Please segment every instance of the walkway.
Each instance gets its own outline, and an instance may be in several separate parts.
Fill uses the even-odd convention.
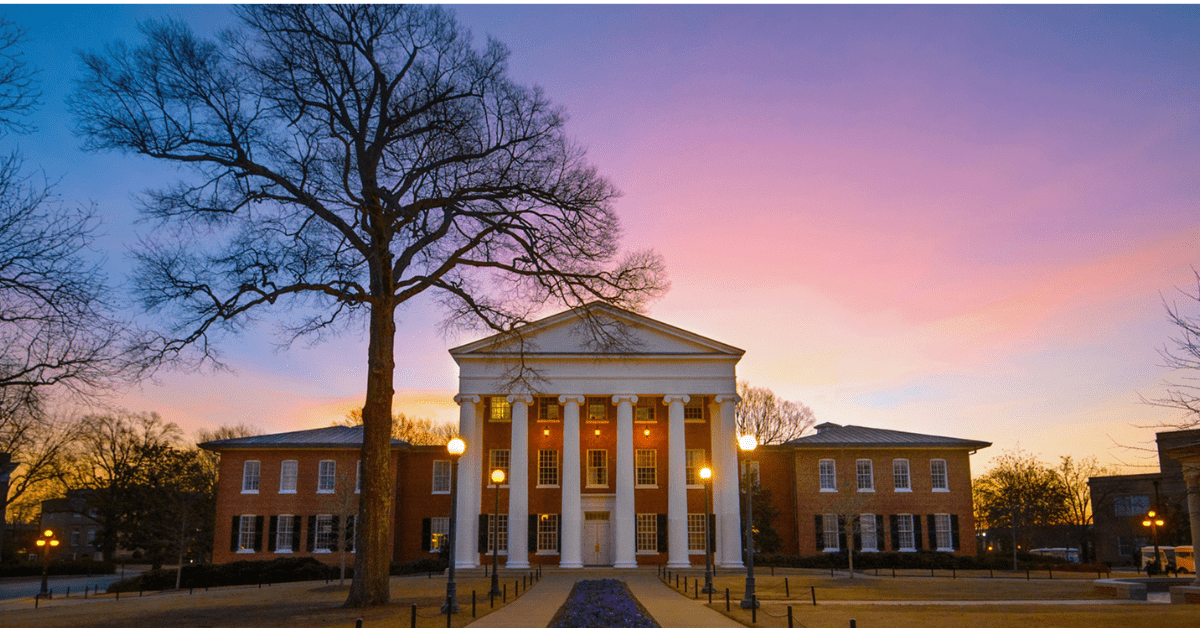
[[[543,569],[543,579],[513,603],[472,623],[472,628],[545,628],[566,599],[576,581],[609,578],[624,581],[630,590],[662,628],[742,628],[740,624],[701,604],[693,603],[663,584],[652,569],[622,570],[608,569],[560,570]]]

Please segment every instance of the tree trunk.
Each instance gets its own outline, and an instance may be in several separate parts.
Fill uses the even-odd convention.
[[[363,483],[359,509],[354,575],[345,607],[361,607],[387,604],[390,596],[389,581],[391,556],[388,551],[393,511],[392,491],[394,482],[390,469],[394,360],[394,345],[396,329],[394,314],[395,305],[390,294],[391,280],[385,261],[384,276],[372,282],[382,287],[375,292],[384,292],[371,305],[366,399],[362,414],[364,430],[362,449],[363,469]]]
[[[187,521],[186,513],[184,513],[183,520],[180,527],[179,546],[177,569],[175,588],[177,590],[181,589],[181,577],[186,551],[186,543]]]

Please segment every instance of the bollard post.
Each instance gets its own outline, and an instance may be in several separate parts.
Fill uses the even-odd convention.
[[[834,568],[831,564],[830,570],[830,574],[831,578],[834,577]]]
[[[70,586],[67,586],[65,595],[64,596],[65,598],[69,598],[70,592]]]
[[[699,588],[698,583],[697,581],[697,586],[694,587],[694,599],[698,600]]]
[[[417,616],[417,606],[415,603],[411,605],[410,624],[410,628],[416,628]]]
[[[119,601],[120,597],[120,592],[119,588],[116,592],[116,601]]]
[[[892,577],[895,578],[896,578],[896,573],[894,565],[892,568]]]
[[[476,592],[473,588],[472,593],[472,618],[476,618]]]
[[[357,618],[356,621],[355,628],[362,628],[363,621],[361,618]]]
[[[1030,580],[1030,571],[1027,567],[1027,581]]]
[[[790,599],[790,594],[789,581],[787,577],[784,578],[785,590],[785,598]]]
[[[757,601],[756,596],[751,596],[752,623],[756,623],[758,602]]]
[[[84,599],[86,600],[88,596],[88,592],[89,587],[85,585],[84,592]]]
[[[812,602],[813,606],[817,606],[817,600],[815,594],[815,585],[814,585],[809,588],[811,588]]]
[[[788,628],[794,628],[793,621],[793,609],[792,605],[787,605],[787,622]]]
[[[956,579],[956,568],[954,567],[952,567],[952,579]]]
[[[507,603],[507,586],[506,582],[503,586],[502,595],[503,595],[502,600],[503,603]]]
[[[931,574],[931,578],[934,577],[935,577],[934,569],[932,567],[930,570]]]
[[[1048,568],[1049,575],[1049,579],[1053,580],[1053,570],[1052,565],[1049,565]]]
[[[851,618],[850,621],[850,628],[856,628],[856,623],[855,619]]]
[[[730,610],[730,595],[729,588],[725,588],[725,593],[726,611],[729,612]]]
[[[686,593],[688,589],[688,577],[684,575],[683,584],[684,592],[686,595]]]
[[[39,607],[40,593],[36,594],[35,595],[35,610]]]
[[[712,604],[712,600],[713,588],[709,586],[708,593],[708,604],[710,605]]]
[[[144,589],[141,587],[139,587],[139,597],[142,597],[143,595]]]
[[[994,570],[991,568],[989,568],[989,578],[994,578]]]
[[[773,565],[771,565],[771,576],[774,577],[775,573],[775,566]]]

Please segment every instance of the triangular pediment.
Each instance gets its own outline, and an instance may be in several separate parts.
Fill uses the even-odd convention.
[[[455,358],[474,356],[492,356],[504,354],[545,355],[719,355],[740,357],[745,351],[641,315],[606,304],[596,302],[555,314],[520,327],[512,334],[498,334],[449,350]]]

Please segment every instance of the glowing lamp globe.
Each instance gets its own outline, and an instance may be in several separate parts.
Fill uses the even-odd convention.
[[[712,470],[706,467],[699,470],[699,474],[702,480],[707,480],[711,479],[712,475]]]
[[[453,438],[447,445],[447,450],[449,454],[456,456],[462,455],[465,451],[466,446],[465,442],[460,438]]]
[[[738,442],[740,449],[744,451],[753,451],[757,446],[757,441],[753,435],[748,434],[739,437]]]
[[[493,483],[498,485],[503,483],[506,476],[504,471],[500,469],[495,469],[491,474],[491,479]]]

